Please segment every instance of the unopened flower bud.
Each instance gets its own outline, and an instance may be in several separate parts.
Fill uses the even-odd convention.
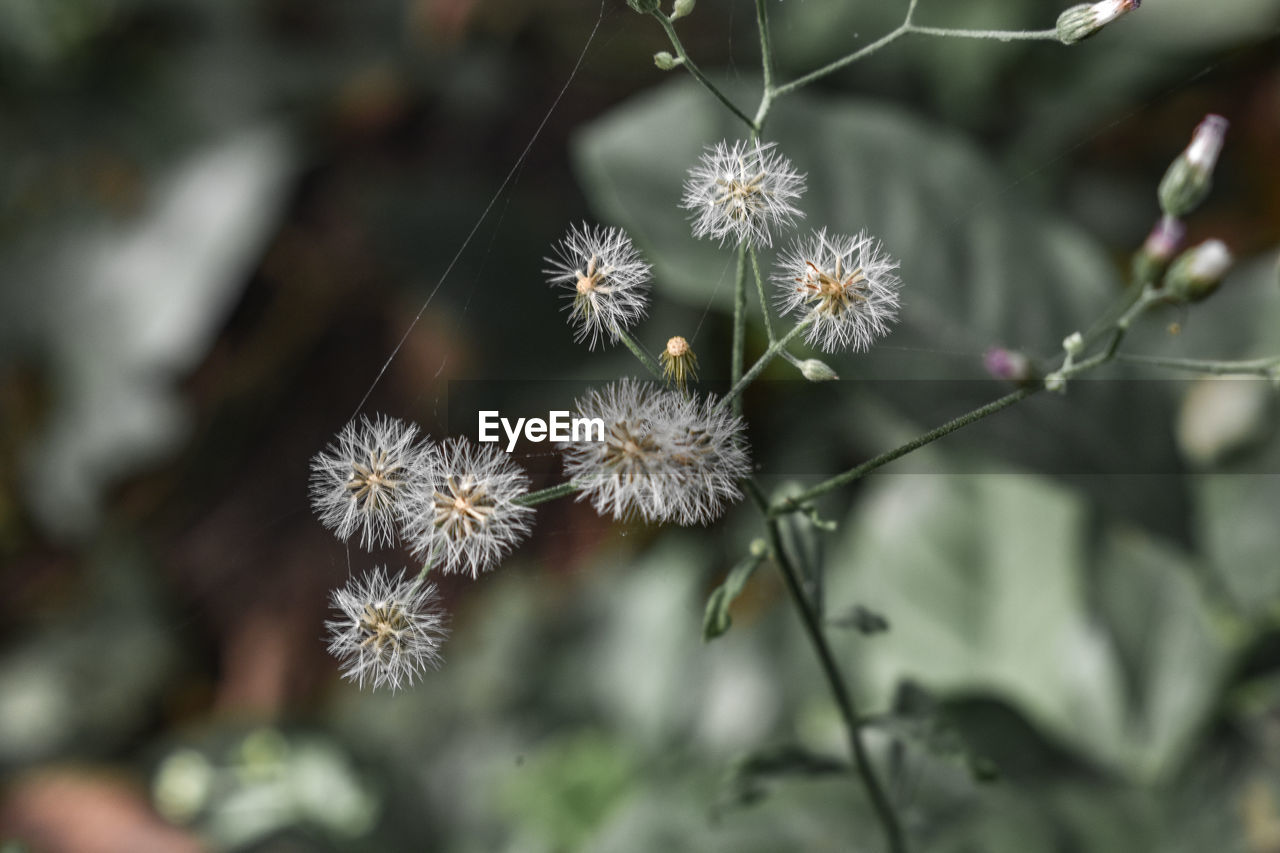
[[[1084,339],[1080,332],[1075,332],[1065,338],[1062,345],[1065,352],[1072,357],[1079,355],[1083,351],[1084,345]]]
[[[835,371],[822,361],[815,359],[808,359],[799,363],[799,368],[804,378],[812,382],[822,382],[835,380],[839,378]]]
[[[688,341],[683,336],[675,336],[669,339],[660,357],[664,377],[682,391],[686,388],[689,381],[697,379],[697,358]]]
[[[1227,120],[1221,116],[1210,114],[1197,126],[1191,142],[1170,166],[1159,185],[1158,196],[1163,211],[1168,215],[1178,217],[1186,216],[1201,204],[1211,189],[1213,171],[1220,153],[1228,126]]]
[[[996,379],[1020,383],[1025,382],[1032,378],[1033,374],[1032,368],[1029,360],[1023,353],[999,347],[991,347],[984,355],[983,364],[989,375]]]
[[[1102,0],[1098,2],[1076,5],[1062,12],[1057,21],[1057,32],[1059,40],[1064,44],[1074,44],[1094,34],[1107,24],[1140,5],[1140,0]]]
[[[670,19],[673,21],[686,16],[694,11],[696,0],[676,0]]]
[[[1166,215],[1157,222],[1141,248],[1135,255],[1133,261],[1133,270],[1135,281],[1140,285],[1157,282],[1182,246],[1185,235],[1185,227],[1181,221],[1171,216]]]
[[[660,4],[658,0],[627,0],[627,5],[634,11],[641,14],[649,14],[657,10]]]
[[[682,62],[667,51],[661,51],[654,54],[653,60],[656,67],[663,71],[668,71],[677,67]]]
[[[1206,298],[1215,291],[1232,265],[1234,260],[1228,248],[1220,241],[1215,239],[1206,241],[1186,251],[1173,262],[1165,278],[1165,290],[1173,300],[1186,302],[1197,302]]]

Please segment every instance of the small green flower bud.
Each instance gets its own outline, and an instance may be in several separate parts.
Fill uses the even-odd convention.
[[[694,11],[696,0],[677,0],[674,4],[673,11],[670,18],[673,21],[686,16]]]
[[[1141,248],[1135,255],[1133,261],[1133,271],[1134,279],[1139,285],[1154,284],[1159,280],[1182,245],[1185,234],[1185,227],[1180,220],[1170,216],[1164,216],[1158,221]]]
[[[663,71],[668,71],[677,67],[682,62],[667,51],[661,51],[654,54],[653,60],[656,67]]]
[[[649,14],[658,10],[660,4],[658,0],[627,0],[627,5],[634,11],[641,14]]]
[[[822,361],[815,359],[807,359],[799,363],[800,370],[805,379],[812,382],[821,382],[835,380],[839,378],[835,371]]]
[[[1170,298],[1182,302],[1198,302],[1210,296],[1218,287],[1235,260],[1226,246],[1220,240],[1208,240],[1186,251],[1173,262],[1165,278],[1164,287]]]
[[[1170,166],[1159,185],[1158,196],[1162,210],[1169,216],[1179,217],[1186,216],[1201,204],[1211,189],[1213,170],[1222,147],[1228,123],[1223,117],[1210,114],[1197,126],[1190,144]]]
[[[1062,346],[1065,352],[1072,357],[1079,355],[1082,351],[1084,346],[1083,336],[1079,332],[1075,332],[1064,339]]]
[[[1061,13],[1057,21],[1057,29],[1058,39],[1064,44],[1070,45],[1092,36],[1108,23],[1140,5],[1140,0],[1100,0],[1100,2],[1082,4],[1071,7]]]

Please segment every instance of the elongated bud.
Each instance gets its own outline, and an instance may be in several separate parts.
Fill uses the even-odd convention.
[[[1135,255],[1133,261],[1134,278],[1138,285],[1143,285],[1157,282],[1165,271],[1182,246],[1185,235],[1185,227],[1181,221],[1171,216],[1166,215],[1157,222],[1141,248]]]
[[[1026,382],[1033,378],[1033,372],[1029,359],[1020,352],[1010,350],[1000,347],[991,347],[984,355],[983,363],[986,370],[992,377],[1000,380],[1021,383]]]
[[[836,381],[839,377],[833,369],[822,361],[815,359],[807,359],[799,363],[799,368],[804,378],[812,382]]]
[[[658,0],[627,0],[627,5],[634,11],[641,14],[649,14],[657,10],[660,4]]]
[[[673,11],[670,18],[673,21],[686,16],[694,11],[696,0],[677,0],[674,4]]]
[[[1059,40],[1064,44],[1073,44],[1093,35],[1103,27],[1128,11],[1139,7],[1141,0],[1100,0],[1100,2],[1073,6],[1061,13],[1057,21],[1057,32]]]
[[[661,51],[654,54],[654,62],[657,68],[663,71],[669,71],[679,66],[682,61],[666,51]]]
[[[1229,122],[1221,116],[1210,114],[1197,126],[1190,144],[1170,166],[1159,185],[1158,196],[1163,211],[1168,215],[1178,217],[1186,216],[1201,204],[1211,189],[1213,171],[1220,153]]]
[[[1206,298],[1215,291],[1234,262],[1232,254],[1221,240],[1212,239],[1204,242],[1186,251],[1173,262],[1165,278],[1165,288],[1171,298],[1186,302],[1197,302]]]

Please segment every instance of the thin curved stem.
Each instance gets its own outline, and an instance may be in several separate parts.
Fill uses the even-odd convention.
[[[630,350],[646,369],[657,379],[663,379],[663,373],[657,363],[640,345],[635,339],[620,326],[615,324],[612,329],[618,339]]]
[[[681,62],[696,80],[754,132],[757,128],[756,123],[731,101],[700,69],[689,56],[678,35],[670,19],[658,9],[651,13],[660,23],[667,35]]]
[[[812,500],[858,480],[875,470],[922,447],[940,439],[962,428],[985,418],[1021,401],[1043,389],[1042,383],[1020,388],[981,407],[949,421],[896,448],[881,454],[843,473],[824,481],[794,497],[787,498],[771,509],[771,516],[799,511],[804,505]]]
[[[761,46],[763,83],[764,89],[767,92],[773,89],[773,61],[771,39],[767,11],[767,0],[756,0],[756,8],[757,24]]]
[[[820,663],[844,724],[854,765],[866,789],[874,811],[882,826],[891,853],[905,853],[907,847],[899,820],[878,778],[862,737],[862,721],[823,630],[820,619],[804,590],[803,581],[797,569],[784,551],[779,531],[779,521],[775,516],[767,521],[769,542],[772,555],[782,574],[789,593]]]
[[[734,290],[734,316],[730,371],[732,384],[736,388],[740,383],[743,375],[746,325],[746,303],[745,272],[747,247],[745,244],[739,247]],[[733,408],[736,414],[741,414],[741,402],[735,400]]]
[[[531,507],[573,494],[579,489],[571,480],[557,485],[526,494],[512,501],[518,505]]]
[[[1028,30],[980,30],[922,27],[906,23],[905,28],[908,33],[930,36],[956,38],[994,40],[1005,42],[1022,40],[1051,41],[1060,42],[1056,28],[1036,31]]]
[[[717,405],[717,410],[732,401],[735,413],[741,414],[741,395],[745,390],[763,371],[767,365],[783,351],[790,342],[808,327],[811,319],[806,319],[794,327],[782,338],[773,343],[752,366],[749,371],[736,382],[725,396]]]
[[[1122,362],[1210,375],[1251,375],[1271,378],[1275,378],[1280,368],[1280,356],[1249,360],[1239,360],[1235,361],[1118,354],[1116,358]]]
[[[757,254],[755,247],[748,249],[757,289],[763,319],[768,339],[771,345],[777,342],[769,313],[767,300]]]
[[[904,24],[872,43],[850,54],[790,82],[777,87],[772,92],[773,97],[784,95],[810,84],[878,51],[910,31],[910,25]]]

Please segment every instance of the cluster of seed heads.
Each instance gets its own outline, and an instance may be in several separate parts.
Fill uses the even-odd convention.
[[[343,662],[342,674],[362,685],[398,689],[439,663],[439,648],[445,633],[435,588],[423,580],[427,569],[477,576],[497,566],[528,537],[534,510],[520,501],[528,493],[529,477],[497,446],[455,437],[438,443],[422,437],[414,424],[383,416],[353,420],[312,462],[311,501],[319,520],[343,541],[354,541],[367,550],[401,544],[425,564],[422,574],[392,578],[381,568],[333,593],[332,602],[340,617],[328,623],[331,652]],[[687,338],[671,336],[658,359],[668,386],[625,379],[587,393],[577,404],[578,415],[605,423],[604,440],[562,443],[564,468],[580,496],[604,516],[685,525],[709,524],[743,496],[738,484],[751,473],[744,422],[713,396],[693,393],[687,385],[697,379],[697,359]],[[807,324],[808,342],[825,350],[864,350],[890,329],[898,310],[896,265],[868,235],[834,236],[821,229],[781,254],[775,276],[779,309]],[[773,237],[803,216],[795,204],[805,190],[804,176],[768,142],[719,142],[706,150],[685,183],[681,205],[692,212],[694,236],[755,247],[772,246]],[[646,316],[652,269],[622,229],[584,224],[572,227],[545,261],[548,284],[563,291],[576,340],[591,347],[621,341],[637,348],[626,332]]]

